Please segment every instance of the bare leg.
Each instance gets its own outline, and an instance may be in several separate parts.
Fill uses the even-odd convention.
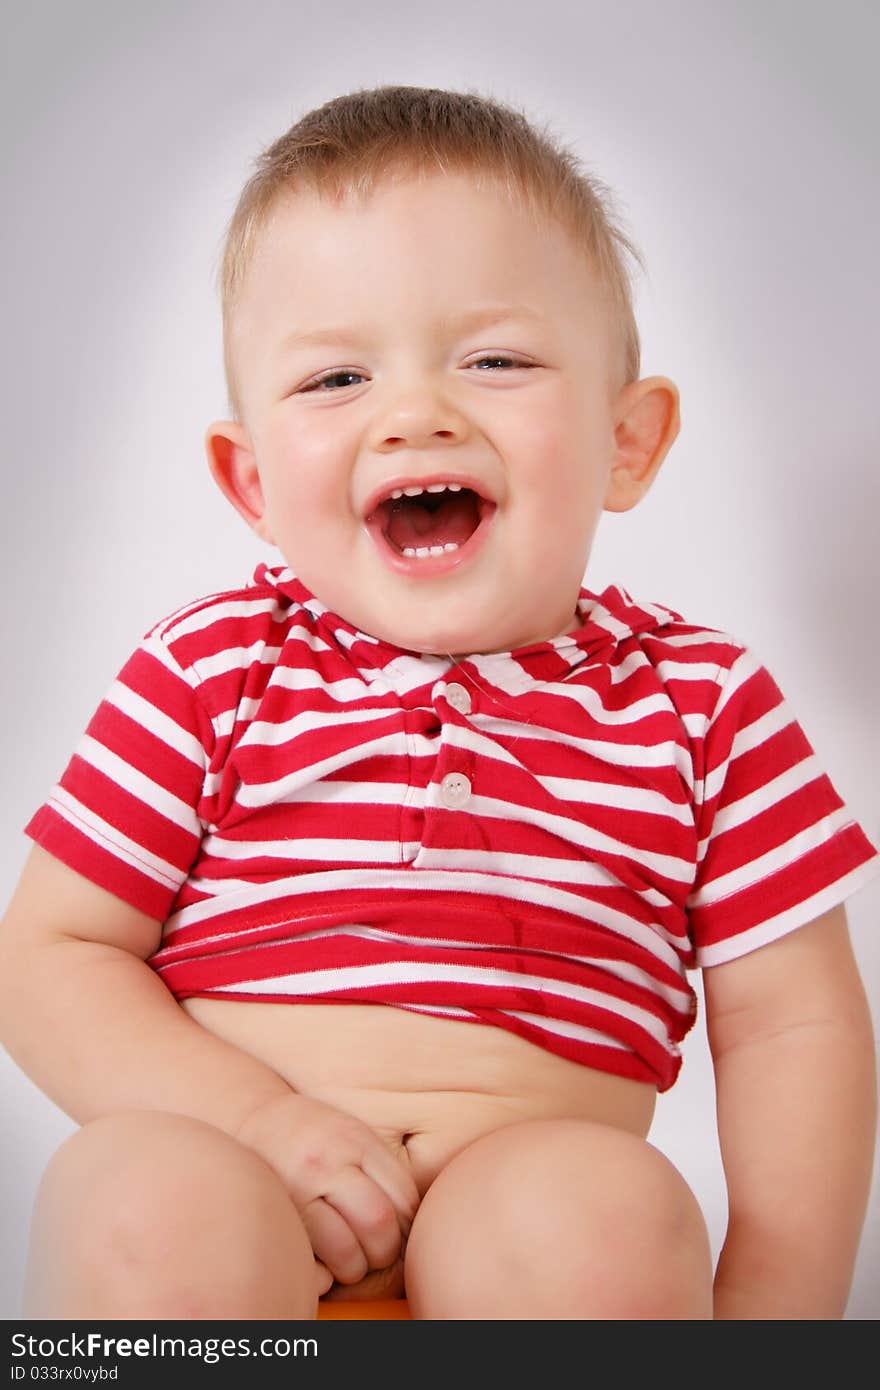
[[[518,1122],[483,1136],[454,1157],[425,1194],[409,1235],[404,1273],[413,1317],[439,1319],[711,1319],[713,1271],[707,1229],[693,1193],[668,1159],[647,1142],[624,1131],[575,1119]]]
[[[75,1320],[96,1317],[123,1319],[310,1319],[316,1316],[318,1294],[313,1253],[302,1221],[276,1173],[256,1154],[208,1123],[166,1112],[134,1111],[105,1116],[79,1129],[55,1152],[41,1180],[33,1212],[23,1311],[25,1318]]]

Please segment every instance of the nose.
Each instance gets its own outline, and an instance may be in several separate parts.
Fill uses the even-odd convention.
[[[471,429],[466,417],[439,389],[423,385],[416,388],[400,389],[383,405],[374,424],[372,446],[379,451],[396,449],[404,446],[419,448],[440,441],[451,444],[463,441]]]

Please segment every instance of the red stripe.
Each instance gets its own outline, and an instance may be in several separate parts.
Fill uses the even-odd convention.
[[[159,921],[166,919],[176,895],[174,890],[162,886],[91,840],[47,806],[42,806],[25,826],[25,833],[44,849],[97,885]]]
[[[823,889],[833,884],[876,856],[876,852],[858,825],[853,824],[837,832],[833,838],[749,887],[719,901],[710,908],[696,908],[691,912],[692,934],[702,948],[730,939],[814,897]]]
[[[121,836],[147,848],[152,855],[178,868],[184,877],[198,854],[200,841],[197,835],[180,827],[75,754],[60,780],[60,786],[84,806],[110,825],[119,829]]]

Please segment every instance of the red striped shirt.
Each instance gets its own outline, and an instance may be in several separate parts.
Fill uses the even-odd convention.
[[[679,1043],[695,1021],[696,997],[685,971],[725,962],[792,931],[839,903],[878,872],[880,857],[835,790],[772,677],[746,647],[657,604],[638,604],[620,586],[579,594],[581,625],[565,636],[508,652],[457,659],[420,655],[369,636],[328,611],[288,569],[260,566],[248,586],[189,604],[151,629],[111,685],[59,782],[26,828],[31,838],[95,883],[165,923],[161,948],[148,960],[178,1000],[197,995],[251,1000],[379,1003],[504,1028],[578,1063],[669,1089],[681,1069]]]

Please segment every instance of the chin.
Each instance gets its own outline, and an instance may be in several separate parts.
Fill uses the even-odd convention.
[[[436,635],[426,634],[423,628],[409,635],[400,632],[388,635],[387,640],[405,649],[427,656],[466,656],[476,653],[479,649],[479,645],[475,645],[459,632],[454,635],[447,635],[442,632]]]
[[[390,614],[387,621],[379,622],[378,616],[375,624],[367,630],[393,644],[425,655],[469,655],[480,650],[480,643],[490,639],[486,631],[474,627],[472,620],[456,623],[455,615],[446,610],[445,621],[437,622],[439,615],[435,610],[434,621],[430,621],[431,601],[425,601],[423,614],[419,612],[419,606],[412,612]]]

